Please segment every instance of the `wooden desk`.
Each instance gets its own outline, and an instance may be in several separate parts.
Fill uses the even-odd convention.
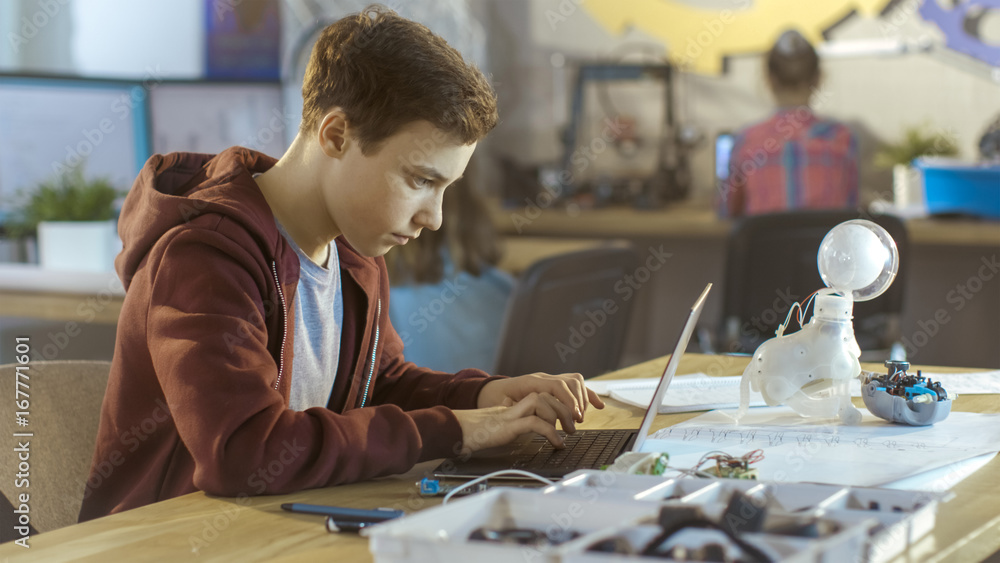
[[[330,534],[324,531],[322,517],[286,513],[279,508],[285,502],[304,502],[364,508],[391,507],[414,511],[440,504],[440,500],[419,497],[414,484],[436,465],[436,461],[420,464],[406,474],[367,482],[284,495],[238,499],[211,497],[199,492],[32,537],[29,551],[10,543],[0,546],[0,557],[7,561],[86,559],[96,561],[260,561],[371,561],[367,540],[351,534]],[[936,529],[910,550],[908,561],[978,561],[1000,548],[1000,457],[954,487],[957,497],[939,508]],[[606,410],[589,410],[583,428],[638,427],[642,410],[610,400]],[[680,373],[698,371],[718,375],[741,374],[746,358],[686,355],[681,363]],[[1000,404],[996,396],[960,396],[954,405],[955,411],[998,412]],[[666,359],[660,358],[609,374],[604,378],[655,377],[661,373]],[[699,412],[657,416],[654,430],[695,417]]]
[[[732,227],[732,222],[718,219],[713,209],[704,203],[685,201],[672,204],[663,209],[653,210],[638,210],[626,207],[591,209],[520,207],[505,210],[495,203],[491,210],[494,223],[502,233],[511,236],[650,238],[680,238],[710,240],[723,240]],[[947,245],[995,247],[1000,245],[1000,221],[952,220],[923,218],[905,220],[912,245]]]
[[[628,243],[622,240],[613,240],[607,241],[602,239],[584,238],[519,237],[508,236],[503,238],[501,245],[503,255],[497,267],[514,275],[519,275],[536,261],[556,255],[608,245]]]
[[[20,317],[46,320],[82,323],[116,324],[124,297],[124,288],[114,272],[81,272],[49,270],[30,264],[0,264],[0,315],[7,317]]]

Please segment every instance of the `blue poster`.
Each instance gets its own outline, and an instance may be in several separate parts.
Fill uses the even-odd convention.
[[[280,80],[280,23],[279,0],[205,0],[206,42],[205,48],[206,58],[205,71],[207,79],[242,80]]]

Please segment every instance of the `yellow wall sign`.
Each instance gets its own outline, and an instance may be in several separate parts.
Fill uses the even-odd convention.
[[[868,17],[878,16],[889,0],[731,0],[731,7],[720,9],[699,8],[674,0],[571,0],[580,4],[585,11],[612,34],[619,34],[629,27],[633,27],[663,41],[673,63],[692,71],[704,73],[720,73],[723,56],[729,54],[766,51],[784,30],[795,28],[814,45],[823,42],[822,33],[854,11]]]

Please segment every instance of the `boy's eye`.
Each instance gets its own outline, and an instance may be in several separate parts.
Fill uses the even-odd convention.
[[[414,178],[414,183],[419,187],[430,187],[433,183],[433,181],[427,178],[416,176]]]

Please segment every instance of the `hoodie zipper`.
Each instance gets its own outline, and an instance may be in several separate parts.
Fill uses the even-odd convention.
[[[273,387],[276,391],[279,386],[283,372],[284,362],[284,350],[287,339],[287,328],[286,303],[277,273],[276,262],[272,260],[272,274],[276,283],[277,291],[281,305],[282,323],[282,340],[279,355],[279,369],[277,378]]]
[[[360,407],[364,408],[368,394],[369,388],[372,378],[375,365],[377,347],[379,340],[379,323],[381,311],[381,301],[379,297],[377,305],[377,315],[375,325],[375,331],[374,344],[372,350],[369,371],[365,385]]]

